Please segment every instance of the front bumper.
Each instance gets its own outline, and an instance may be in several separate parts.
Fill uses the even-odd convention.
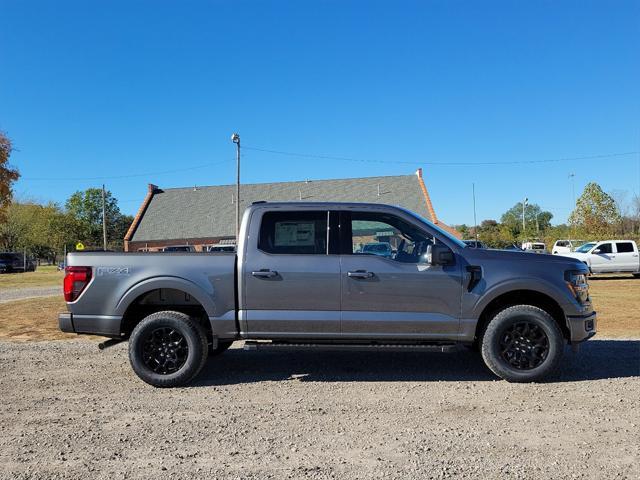
[[[587,340],[595,335],[597,330],[596,312],[591,312],[590,314],[578,316],[567,316],[567,321],[570,332],[570,339],[571,343],[578,343]]]
[[[121,330],[122,316],[86,315],[75,315],[69,312],[59,313],[58,321],[60,330],[67,333],[90,334],[115,338],[121,338]]]

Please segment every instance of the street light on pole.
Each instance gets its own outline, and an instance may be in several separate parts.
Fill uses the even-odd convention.
[[[240,137],[238,133],[233,133],[231,137],[232,142],[236,144],[237,150],[237,169],[236,192],[236,199],[235,197],[236,205],[236,248],[237,248],[239,236],[240,224]]]

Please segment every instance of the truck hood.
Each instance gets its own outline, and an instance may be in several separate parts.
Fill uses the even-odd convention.
[[[481,264],[485,261],[505,261],[517,263],[544,263],[554,267],[570,270],[584,271],[588,273],[588,268],[580,259],[562,255],[540,254],[530,252],[526,252],[486,249],[465,248],[461,253],[470,263],[476,263]]]

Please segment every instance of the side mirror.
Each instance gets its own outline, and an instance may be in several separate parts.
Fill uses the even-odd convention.
[[[428,264],[433,266],[440,265],[450,265],[454,264],[454,255],[452,250],[444,245],[438,244],[434,244],[427,247],[427,251],[425,257]]]
[[[596,249],[591,253],[594,254],[600,254],[601,252],[601,250],[600,249]]]

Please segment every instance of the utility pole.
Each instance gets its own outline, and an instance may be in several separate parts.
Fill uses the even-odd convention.
[[[477,228],[478,228],[477,224],[476,209],[475,187],[475,183],[472,183],[473,206],[474,218],[474,230],[476,243],[478,240],[478,232]]]
[[[240,137],[238,133],[233,133],[231,138],[232,142],[236,144],[237,150],[237,168],[236,191],[236,249],[239,242],[240,220]]]
[[[572,203],[571,212],[573,212],[576,207],[575,190],[575,174],[570,172],[569,176],[568,176],[571,182],[572,194]],[[571,232],[571,237],[575,237],[575,225],[572,225]]]
[[[103,183],[102,188],[102,207],[103,235],[103,250],[106,251],[107,249],[107,243],[106,222],[106,216],[105,195],[105,187]]]
[[[529,198],[525,198],[523,202],[522,211],[522,230],[523,240],[525,240],[525,234],[526,236],[525,230],[526,232],[525,214],[525,210],[527,205],[528,199]]]

